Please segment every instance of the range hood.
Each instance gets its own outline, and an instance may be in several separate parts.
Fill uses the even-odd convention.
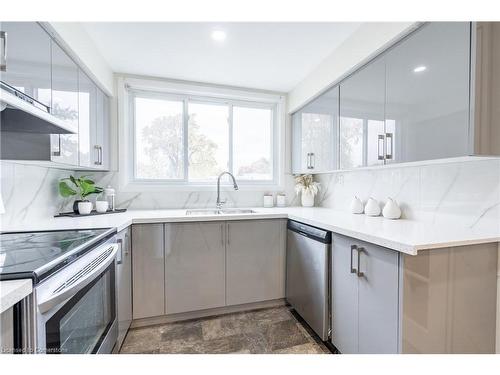
[[[47,108],[35,100],[3,83],[0,81],[0,127],[1,131],[34,133],[45,134],[73,134],[77,132],[75,128],[64,121],[52,115]]]

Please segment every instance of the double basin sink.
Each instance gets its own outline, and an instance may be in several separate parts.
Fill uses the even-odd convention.
[[[209,215],[240,214],[248,214],[255,213],[255,211],[248,209],[199,209],[195,209],[193,210],[188,210],[186,211],[186,215]]]

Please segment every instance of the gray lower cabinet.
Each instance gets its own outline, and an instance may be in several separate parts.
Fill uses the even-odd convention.
[[[198,222],[193,223],[165,224],[165,288],[166,314],[172,314],[221,307],[225,305],[225,257],[224,222],[218,222],[208,223]]]
[[[285,220],[249,220],[243,221],[227,222],[226,253],[226,305],[235,305],[284,298],[285,292]]]
[[[121,231],[117,235],[117,240],[120,246],[117,257],[116,275],[117,295],[117,306],[118,328],[119,332],[116,347],[119,350],[129,328],[132,320],[132,257],[131,248],[130,227]]]
[[[332,343],[344,354],[361,353],[398,353],[399,301],[399,253],[395,251],[347,237],[334,234],[332,244]]]
[[[136,319],[165,315],[165,287],[164,246],[164,224],[137,224],[132,226],[132,247],[133,281],[133,318]]]

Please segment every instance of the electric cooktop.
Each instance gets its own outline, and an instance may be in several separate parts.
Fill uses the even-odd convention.
[[[101,242],[116,233],[115,229],[107,228],[103,229],[73,230],[34,232],[0,233],[0,280],[27,278],[32,278],[36,284],[50,274],[70,263],[91,249],[93,245]]]

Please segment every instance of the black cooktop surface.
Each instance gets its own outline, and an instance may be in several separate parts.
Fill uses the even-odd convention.
[[[108,229],[73,230],[21,233],[4,233],[0,234],[0,279],[11,279],[27,277],[33,277],[35,279],[65,261],[68,262],[68,258],[72,257],[76,258],[82,252],[87,248],[115,231]]]

